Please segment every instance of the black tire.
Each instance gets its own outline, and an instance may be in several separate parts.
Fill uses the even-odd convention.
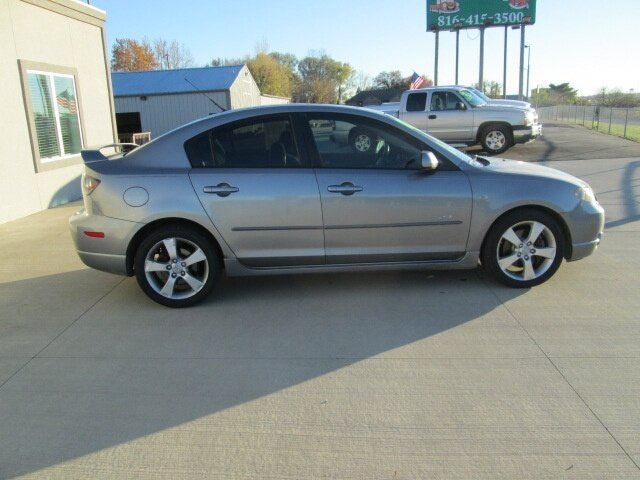
[[[566,242],[562,229],[556,220],[550,215],[542,211],[534,209],[522,209],[506,214],[493,225],[485,238],[481,253],[482,266],[493,278],[506,285],[518,288],[528,288],[542,283],[549,279],[558,269],[564,256]]]
[[[161,227],[147,235],[137,248],[134,265],[137,282],[145,294],[157,303],[174,308],[188,307],[197,304],[210,294],[221,273],[221,263],[216,251],[209,238],[195,228],[187,225],[174,224]],[[169,251],[174,250],[175,256]],[[149,272],[144,266],[149,266]]]
[[[496,155],[502,153],[513,146],[513,135],[510,127],[509,126],[498,124],[488,125],[481,130],[480,138],[480,142],[485,152],[490,155]]]
[[[357,153],[364,154],[369,154],[374,151],[375,143],[373,136],[365,130],[360,128],[353,128],[349,133],[349,144],[353,150]]]

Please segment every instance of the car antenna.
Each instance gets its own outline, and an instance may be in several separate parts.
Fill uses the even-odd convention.
[[[184,76],[184,80],[192,86],[199,92],[201,93],[222,111],[227,111],[227,109],[221,106],[214,100],[195,85],[185,77]]]

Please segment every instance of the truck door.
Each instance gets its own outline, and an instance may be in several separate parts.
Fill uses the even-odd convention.
[[[453,92],[445,90],[434,90],[431,93],[427,118],[427,133],[431,134],[437,138],[446,142],[464,142],[473,141],[473,122],[474,112],[464,100]]]
[[[399,116],[404,121],[425,132],[427,132],[427,113],[426,109],[427,103],[427,92],[416,92],[407,94],[406,104],[403,113]],[[401,106],[401,112],[402,112],[402,104]]]

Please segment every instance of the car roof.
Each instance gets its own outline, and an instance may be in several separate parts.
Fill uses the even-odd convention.
[[[170,131],[135,149],[127,155],[127,158],[143,161],[147,157],[151,166],[171,168],[175,163],[170,157],[177,157],[179,149],[184,152],[182,146],[185,141],[205,131],[233,122],[263,116],[292,113],[334,113],[351,114],[378,120],[387,123],[392,123],[394,119],[385,113],[360,107],[326,104],[283,104],[277,105],[250,107],[225,111],[195,120]]]
[[[163,135],[175,134],[179,131],[185,130],[197,130],[209,128],[235,121],[266,115],[270,115],[292,113],[336,113],[353,114],[361,116],[366,116],[376,119],[383,119],[387,116],[382,112],[360,107],[330,104],[286,104],[249,107],[224,111],[205,117],[198,119],[177,128]]]

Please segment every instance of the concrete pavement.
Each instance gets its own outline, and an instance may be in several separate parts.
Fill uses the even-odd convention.
[[[487,279],[481,271],[341,274],[222,280],[217,291],[202,305],[178,312],[152,303],[138,290],[135,281],[87,269],[77,260],[65,223],[75,206],[60,207],[0,227],[0,477],[51,478],[280,478],[303,479],[333,478],[402,479],[431,478],[577,479],[640,478],[640,305],[638,273],[640,154],[635,159],[569,160],[548,163],[587,179],[607,210],[607,229],[601,248],[589,259],[563,265],[552,281],[528,291],[504,288]],[[547,129],[548,142],[564,142],[566,131]],[[584,146],[580,131],[571,140]]]

